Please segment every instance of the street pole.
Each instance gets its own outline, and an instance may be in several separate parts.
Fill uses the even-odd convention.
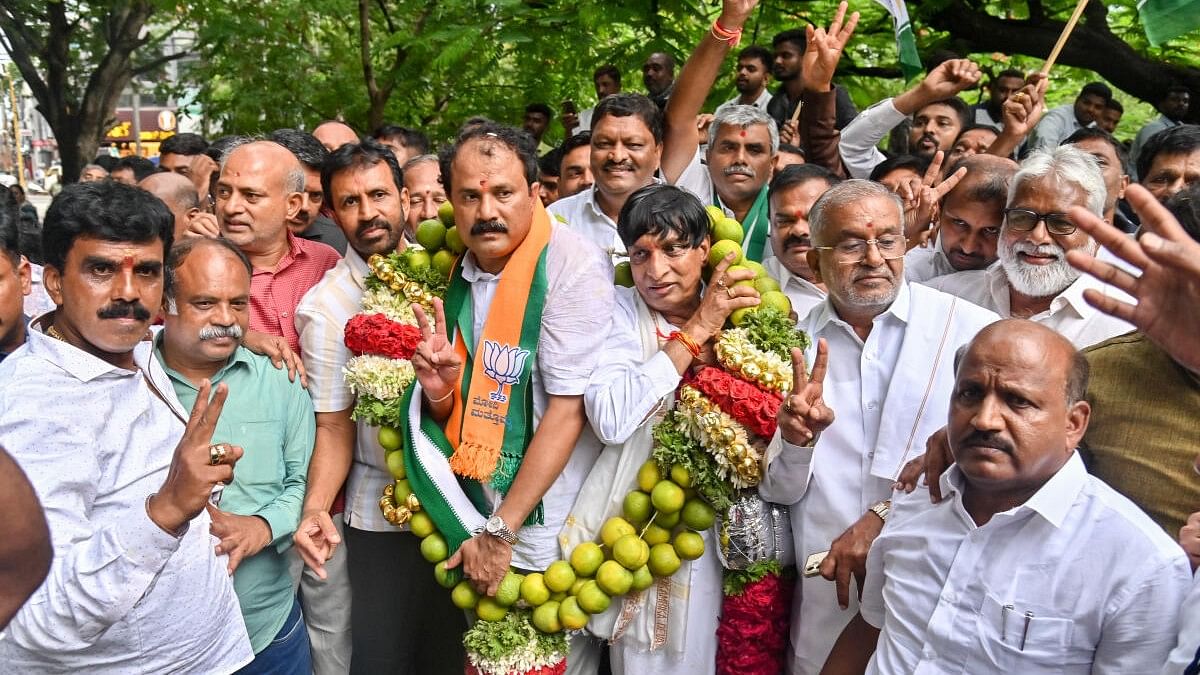
[[[20,115],[17,105],[17,100],[15,90],[14,77],[10,74],[8,80],[12,117],[16,163],[16,170],[19,183],[22,189],[26,188],[26,183],[24,167],[22,155],[20,126]]]
[[[131,80],[133,114],[132,115],[132,131],[135,141],[135,155],[141,157],[142,155],[140,116],[140,95],[136,83]]]

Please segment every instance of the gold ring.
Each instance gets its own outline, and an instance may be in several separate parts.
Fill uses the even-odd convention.
[[[733,287],[729,287],[725,289],[728,296],[728,297],[732,299],[736,297]]]
[[[794,409],[790,401],[790,396],[784,402],[784,407],[785,411],[789,414],[794,415],[795,413]]]
[[[226,458],[228,451],[228,445],[223,443],[219,444],[213,444],[209,446],[210,460],[210,465],[215,466],[220,465]]]
[[[726,289],[727,287],[723,277],[721,277],[715,281],[715,283],[718,287],[722,289]]]
[[[1021,92],[1017,93],[1013,95],[1013,100],[1019,102],[1024,100],[1025,98],[1025,94]]]

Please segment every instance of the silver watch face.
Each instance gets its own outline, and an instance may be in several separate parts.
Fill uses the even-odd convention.
[[[501,532],[504,526],[502,519],[497,516],[493,516],[487,520],[485,525],[485,529],[487,533],[495,535]]]

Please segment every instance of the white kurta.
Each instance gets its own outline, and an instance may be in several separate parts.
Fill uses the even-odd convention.
[[[801,277],[790,272],[776,256],[769,256],[761,263],[768,273],[780,286],[783,293],[789,298],[793,311],[801,318],[805,317],[813,308],[824,302],[827,293],[815,284]]]
[[[782,453],[771,461],[759,493],[769,501],[789,505],[798,565],[813,553],[824,551],[874,503],[892,495],[891,485],[903,464],[923,452],[926,438],[945,424],[949,397],[953,384],[952,360],[957,349],[971,340],[980,329],[998,319],[995,314],[920,285],[905,283],[890,308],[876,317],[865,343],[839,318],[828,300],[799,323],[815,342],[825,337],[829,350],[829,366],[824,385],[824,400],[835,413],[835,422],[823,432],[813,450],[784,445]],[[842,611],[837,603],[835,584],[819,577],[801,578],[794,600],[791,623],[792,667],[794,674],[818,673],[844,627],[857,611],[856,591],[852,589],[849,609]],[[810,362],[815,355],[815,345],[806,356]]]

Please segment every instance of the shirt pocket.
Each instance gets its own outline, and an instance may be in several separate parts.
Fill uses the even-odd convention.
[[[1072,619],[1045,615],[1015,603],[1004,603],[997,595],[987,592],[976,619],[979,644],[969,649],[970,655],[965,673],[1008,672],[1034,675],[1045,673],[1090,673],[1090,658],[1081,662],[1072,644],[1074,623]]]
[[[224,434],[228,436],[224,441],[243,448],[244,456],[235,464],[234,479],[235,485],[259,488],[268,487],[276,491],[281,490],[285,474],[285,468],[283,456],[284,430],[282,421],[265,420],[261,421],[238,421],[223,430]]]

